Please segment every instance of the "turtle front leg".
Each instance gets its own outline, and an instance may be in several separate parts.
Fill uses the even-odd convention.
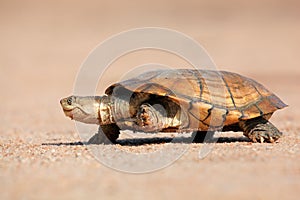
[[[158,132],[165,128],[165,120],[166,112],[164,108],[159,104],[152,105],[148,104],[142,104],[139,108],[137,115],[137,129],[139,129],[145,132]]]
[[[244,135],[250,139],[254,142],[262,142],[260,143],[267,142],[273,143],[277,140],[282,136],[282,133],[270,122],[262,117],[258,117],[253,119],[240,121],[239,124],[244,133]]]
[[[88,144],[108,144],[115,143],[117,139],[119,136],[120,132],[120,128],[115,124],[108,124],[106,125],[100,125],[98,131],[93,137],[89,139]]]

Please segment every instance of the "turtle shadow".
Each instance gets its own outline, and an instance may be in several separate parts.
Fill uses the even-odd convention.
[[[251,142],[251,140],[249,138],[242,136],[238,137],[221,137],[217,138],[217,143],[228,143],[243,142]]]
[[[116,143],[123,146],[138,146],[148,144],[156,144],[171,143],[180,144],[180,143],[184,144],[188,144],[193,143],[193,144],[216,143],[227,143],[246,142],[252,142],[247,138],[243,136],[239,137],[223,137],[213,138],[204,142],[194,142],[192,138],[186,138],[188,137],[183,138],[179,137],[163,137],[143,138],[139,138],[121,139],[117,140]]]
[[[252,142],[247,138],[243,136],[239,137],[216,137],[206,141],[198,143],[199,142],[193,142],[191,137],[161,137],[141,138],[133,138],[117,139],[116,144],[123,146],[139,146],[149,144],[158,144],[171,143],[180,144],[180,143],[184,144],[188,144],[192,143],[194,144],[215,143],[226,143],[247,142]],[[95,145],[88,142],[84,142],[79,141],[75,142],[56,142],[52,143],[50,142],[46,143],[42,143],[42,145],[46,145],[46,146],[50,145],[57,146],[74,146],[91,145]]]
[[[48,146],[81,146],[86,144],[86,142],[76,141],[78,142],[55,142],[51,143],[53,142],[42,143],[41,145]]]

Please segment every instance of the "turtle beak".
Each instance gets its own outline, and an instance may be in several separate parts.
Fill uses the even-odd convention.
[[[66,99],[67,98],[64,98],[60,100],[61,107],[62,106],[63,106],[64,103],[65,105]]]
[[[66,97],[68,98],[64,98],[60,100],[60,103],[64,112],[64,113],[67,117],[71,117],[69,118],[73,119],[73,112],[72,112],[74,107],[68,104],[68,99],[71,97]]]

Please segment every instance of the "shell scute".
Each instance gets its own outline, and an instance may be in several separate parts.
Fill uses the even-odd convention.
[[[256,104],[252,104],[243,110],[242,111],[242,117],[241,115],[240,119],[244,120],[246,119],[258,117],[263,115],[263,113]]]

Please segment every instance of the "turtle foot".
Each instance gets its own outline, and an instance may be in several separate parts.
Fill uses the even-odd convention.
[[[109,144],[116,143],[116,141],[120,133],[120,130],[118,126],[114,124],[110,124],[108,125],[101,125],[98,130],[98,133],[97,133],[92,137],[89,139],[88,144]]]
[[[139,109],[137,116],[137,124],[143,131],[148,132],[157,132],[162,130],[164,125],[163,123],[164,115],[161,113],[165,113],[165,112],[162,106],[158,104],[153,105],[153,106],[149,104],[142,104]]]
[[[244,135],[250,139],[254,142],[256,142],[265,143],[263,142],[273,143],[277,140],[282,136],[282,132],[279,131],[272,123],[267,120],[263,118],[256,118],[254,119],[240,122],[240,125],[244,132]]]

